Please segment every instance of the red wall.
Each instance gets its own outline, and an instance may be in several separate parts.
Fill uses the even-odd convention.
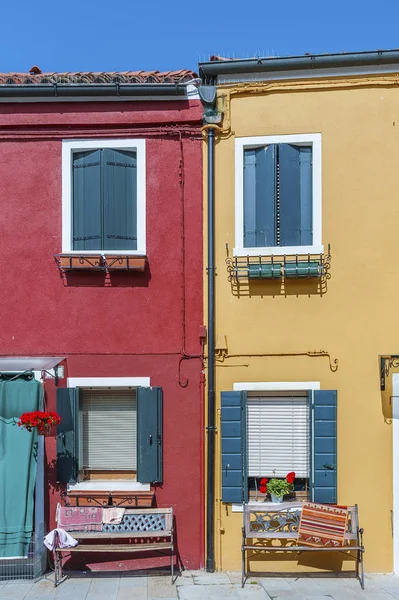
[[[200,132],[202,112],[199,103],[181,100],[174,102],[73,103],[0,105],[0,246],[3,268],[0,298],[2,325],[0,332],[0,355],[5,356],[65,356],[67,377],[151,377],[151,384],[164,389],[164,483],[155,489],[157,506],[173,506],[176,516],[178,547],[183,564],[189,568],[199,568],[203,559],[202,427],[203,399],[201,384],[202,365],[198,358],[183,360],[181,368],[182,379],[189,378],[186,388],[179,385],[179,363],[182,351],[189,354],[201,354],[200,329],[202,322],[202,160]],[[86,139],[92,137],[146,137],[147,187],[147,247],[148,267],[145,273],[117,273],[111,276],[100,273],[78,273],[65,278],[58,271],[53,255],[61,251],[61,140],[67,138]],[[55,438],[46,440],[49,527],[54,527],[54,514],[60,491],[55,482]],[[46,380],[48,406],[55,407],[55,390],[53,381]],[[96,568],[127,568],[127,561],[90,566]]]

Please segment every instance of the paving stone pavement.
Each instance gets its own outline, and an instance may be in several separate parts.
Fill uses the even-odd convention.
[[[251,576],[242,590],[241,585],[241,574],[234,572],[228,572],[210,574],[202,571],[184,571],[172,586],[169,576],[163,574],[145,574],[131,575],[80,573],[73,574],[57,588],[54,588],[52,575],[47,575],[37,582],[0,582],[0,600],[230,600],[399,600],[399,579],[391,575],[367,575],[365,588],[363,592],[357,580],[349,578],[281,577],[256,578]]]

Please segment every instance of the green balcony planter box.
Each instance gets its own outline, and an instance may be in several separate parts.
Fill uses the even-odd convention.
[[[249,279],[278,279],[282,277],[282,273],[281,271],[282,263],[254,264],[249,264],[247,268],[248,270],[248,275]]]
[[[316,277],[320,277],[322,273],[322,267],[319,261],[300,261],[298,262],[294,261],[292,262],[286,262],[284,266],[284,276],[287,278],[299,278]]]

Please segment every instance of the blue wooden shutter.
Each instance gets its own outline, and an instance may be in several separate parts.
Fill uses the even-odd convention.
[[[73,171],[72,175],[73,189],[72,216],[72,246],[73,250],[102,250],[101,229],[101,150],[93,150],[84,152],[77,152],[73,154]]]
[[[280,144],[278,148],[279,178],[280,246],[289,246],[312,245],[312,150],[308,147],[303,147],[286,144]]]
[[[142,483],[161,483],[163,479],[163,445],[162,410],[163,401],[162,394],[162,388],[156,387],[148,387],[150,388],[139,387],[137,390],[137,480]]]
[[[276,245],[276,145],[261,148],[244,150],[244,247],[268,247]]]
[[[137,175],[136,152],[123,150],[103,149],[103,207],[104,223],[103,228],[104,232],[103,249],[108,250],[137,250]]]
[[[301,222],[300,233],[300,245],[312,245],[313,241],[313,203],[312,170],[312,147],[299,147],[300,167],[300,189],[301,209],[300,224]]]
[[[311,467],[311,499],[316,502],[336,504],[337,500],[337,390],[320,390],[313,392],[311,406],[311,455],[310,459]]]
[[[56,404],[57,412],[62,418],[61,422],[57,427],[56,447],[57,451],[57,481],[64,483],[77,482],[79,471],[79,388],[58,388],[57,393]]]
[[[246,392],[221,392],[221,433],[222,455],[222,502],[234,502],[240,503],[248,501],[247,464],[246,433]]]

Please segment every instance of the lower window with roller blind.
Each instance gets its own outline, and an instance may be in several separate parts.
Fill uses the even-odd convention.
[[[136,391],[132,389],[81,389],[79,412],[81,412],[79,438],[80,463],[81,468],[80,479],[104,479],[104,477],[121,478],[135,478],[137,469],[137,410]]]
[[[294,485],[296,498],[308,498],[309,486],[309,398],[307,392],[292,392],[288,394],[283,392],[275,392],[254,395],[248,394],[246,404],[247,440],[247,467],[249,499],[263,501],[267,498],[260,490],[260,482],[262,478],[283,478],[290,472],[294,471],[296,475]]]
[[[294,492],[291,499],[309,499],[316,502],[333,504],[337,502],[337,390],[302,389],[299,384],[296,391],[284,391],[282,381],[276,391],[266,391],[238,390],[221,392],[221,491],[222,503],[244,503],[251,500],[268,501],[270,497],[260,491],[260,479],[285,478],[288,473],[295,471]],[[255,381],[255,388],[261,387]],[[292,381],[287,387],[293,387]]]

